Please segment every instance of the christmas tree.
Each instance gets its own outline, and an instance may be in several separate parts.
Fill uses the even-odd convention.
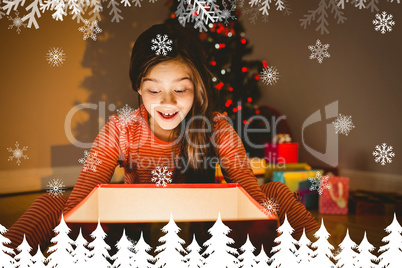
[[[292,234],[294,230],[289,223],[287,219],[287,215],[285,213],[285,218],[283,224],[276,230],[281,234],[273,241],[279,245],[272,248],[271,252],[275,252],[271,259],[273,260],[270,266],[277,267],[283,267],[281,266],[290,267],[297,267],[297,255],[296,257],[297,252],[296,245],[298,245],[298,241],[293,238],[291,234]]]
[[[245,243],[240,249],[243,253],[237,258],[242,261],[239,264],[241,268],[251,268],[256,266],[256,257],[253,252],[255,251],[255,247],[252,244],[249,238],[249,234],[247,234],[247,238]]]
[[[10,239],[7,238],[3,236],[7,231],[7,230],[4,226],[0,224],[0,264],[5,268],[14,268],[14,265],[13,265],[15,262],[13,258],[9,255],[7,254],[11,254],[13,255],[15,254],[13,250],[5,245],[11,243]]]
[[[86,262],[90,253],[90,252],[86,247],[88,243],[86,239],[82,236],[82,231],[80,227],[79,235],[75,241],[76,247],[74,252],[75,254],[74,258],[75,260],[75,268],[86,268],[87,266]]]
[[[167,225],[166,225],[161,229],[165,234],[164,236],[160,237],[159,242],[165,243],[156,248],[155,252],[159,252],[155,259],[157,260],[155,264],[156,267],[173,268],[184,268],[188,266],[184,263],[184,258],[182,254],[186,254],[186,252],[182,245],[186,242],[178,236],[178,232],[179,234],[180,228],[176,225],[171,214],[170,220]]]
[[[46,259],[42,253],[42,252],[39,245],[38,244],[38,248],[36,253],[31,259],[33,263],[34,264],[31,264],[30,268],[45,268],[45,264]]]
[[[186,248],[188,252],[189,252],[185,258],[186,259],[186,263],[188,266],[188,268],[198,268],[203,267],[205,261],[201,254],[200,255],[201,248],[197,242],[196,239],[195,234],[193,234],[193,239],[190,245]]]
[[[47,267],[56,267],[60,268],[69,267],[73,267],[74,263],[73,262],[73,247],[72,247],[75,243],[68,235],[71,230],[67,225],[64,220],[63,214],[59,225],[54,228],[54,231],[57,235],[50,240],[54,245],[48,248],[48,252],[53,254],[48,257],[47,261],[48,261]]]
[[[254,267],[257,268],[268,268],[269,266],[268,264],[270,260],[268,256],[266,254],[263,245],[261,245],[261,250],[259,254],[257,255],[255,259],[257,263]]]
[[[341,243],[339,244],[340,252],[335,256],[335,260],[337,260],[336,268],[337,267],[342,268],[351,268],[355,267],[356,260],[357,254],[354,250],[357,246],[356,243],[351,240],[348,229],[347,230],[345,237]]]
[[[123,229],[123,233],[121,239],[117,242],[116,246],[118,250],[118,252],[114,255],[113,255],[111,259],[114,260],[113,267],[120,268],[125,268],[132,267],[132,258],[134,258],[134,253],[130,250],[132,249],[134,245],[128,239],[125,232],[125,229]]]
[[[132,268],[150,268],[155,266],[148,261],[154,261],[154,257],[148,253],[152,248],[146,243],[143,237],[143,232],[141,232],[140,238],[133,248],[135,253],[133,260],[134,264],[132,264]]]
[[[262,80],[272,73],[267,74],[268,66],[267,61],[244,59],[253,52],[249,41],[246,37],[245,29],[241,20],[239,20],[240,13],[235,8],[235,1],[224,1],[218,4],[219,8],[225,15],[221,15],[222,20],[208,24],[207,31],[203,31],[199,33],[199,39],[204,49],[208,66],[213,75],[212,80],[214,95],[214,101],[215,110],[222,112],[226,112],[239,136],[244,140],[243,130],[246,124],[251,124],[250,116],[261,114],[256,104],[261,96],[260,85]],[[179,7],[186,1],[173,1],[169,20],[179,20],[182,7]],[[186,27],[193,27],[192,23],[187,23]],[[245,144],[247,150],[247,144]]]
[[[98,224],[96,228],[90,235],[94,240],[90,243],[89,242],[88,247],[92,249],[90,252],[89,258],[87,262],[88,267],[111,267],[111,266],[107,259],[111,258],[108,252],[109,249],[110,251],[110,247],[104,240],[107,235],[102,228],[100,224],[100,220],[98,218]]]
[[[19,262],[16,263],[16,267],[21,268],[27,268],[31,267],[32,263],[32,256],[29,252],[33,249],[32,248],[28,243],[26,240],[25,233],[21,244],[17,247],[17,250],[20,252],[13,258]]]
[[[379,266],[382,267],[392,268],[396,267],[401,266],[400,262],[402,258],[402,228],[396,218],[396,214],[394,212],[394,217],[392,222],[388,227],[387,225],[385,231],[390,234],[382,239],[382,242],[389,243],[380,247],[379,252],[384,252],[379,256],[380,261]]]
[[[307,237],[305,233],[305,228],[303,228],[303,233],[301,237],[298,242],[299,246],[298,252],[298,256],[297,258],[299,265],[300,268],[309,268],[310,266],[312,256],[314,252],[313,251],[310,247],[311,243],[312,243]]]
[[[236,249],[229,246],[229,245],[234,243],[234,240],[228,236],[231,229],[222,223],[221,217],[219,212],[218,219],[212,227],[207,231],[213,236],[203,244],[206,249],[203,255],[209,256],[205,260],[205,268],[225,267],[230,268],[238,268],[238,259],[233,255],[237,255],[238,253]]]
[[[357,256],[356,265],[357,268],[374,268],[378,266],[371,261],[377,261],[378,259],[375,255],[371,253],[375,248],[372,244],[369,243],[366,236],[366,232],[364,232],[364,237],[361,242],[357,248],[359,252]]]
[[[330,236],[324,225],[324,223],[323,218],[319,230],[313,235],[318,239],[312,244],[312,248],[317,249],[314,251],[314,255],[310,267],[318,268],[325,267],[331,268],[335,267],[334,263],[329,259],[334,257],[331,251],[335,249],[334,248],[327,240]]]

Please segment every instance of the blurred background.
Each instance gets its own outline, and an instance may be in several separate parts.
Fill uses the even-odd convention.
[[[393,14],[396,24],[391,32],[385,34],[375,31],[372,22],[376,12],[361,10],[350,5],[344,9],[345,23],[339,25],[329,12],[329,33],[321,35],[314,21],[306,30],[300,26],[300,19],[311,10],[316,9],[319,1],[290,1],[291,15],[271,9],[267,24],[258,18],[255,24],[250,22],[250,16],[242,14],[243,9],[237,8],[238,19],[235,23],[242,25],[241,33],[252,52],[243,56],[243,60],[258,61],[261,66],[264,60],[269,66],[275,66],[279,73],[279,78],[275,84],[267,85],[259,81],[251,93],[253,106],[269,106],[284,115],[292,134],[292,140],[299,143],[299,161],[322,167],[328,165],[310,154],[301,143],[302,127],[305,120],[316,111],[320,109],[323,120],[304,129],[305,144],[325,154],[326,138],[326,125],[332,122],[334,118],[325,119],[324,107],[337,100],[339,113],[351,116],[355,127],[347,136],[339,134],[339,171],[349,176],[354,175],[357,180],[350,182],[352,187],[372,188],[373,184],[364,182],[371,179],[378,189],[391,190],[402,192],[402,167],[400,163],[402,99],[400,71],[402,56],[399,49],[402,38],[399,22],[402,12],[401,5],[394,3],[380,3],[379,8]],[[43,189],[50,178],[61,178],[67,186],[72,186],[82,167],[77,161],[84,156],[84,149],[74,146],[66,133],[71,129],[71,136],[78,142],[91,144],[108,117],[126,104],[138,108],[137,95],[131,88],[128,73],[131,49],[138,35],[152,25],[163,22],[172,15],[172,2],[159,1],[155,3],[144,1],[141,7],[122,8],[120,23],[112,22],[105,6],[99,26],[102,30],[97,41],[83,39],[83,33],[77,30],[83,23],[78,24],[68,16],[62,21],[55,21],[48,12],[38,19],[39,29],[22,27],[19,35],[15,29],[7,29],[11,22],[5,14],[0,21],[1,40],[1,112],[3,119],[0,143],[0,194]],[[392,146],[396,155],[392,163],[384,166],[374,162],[372,154],[376,146],[385,143]],[[316,59],[309,59],[311,52],[307,47],[315,44],[318,38],[322,44],[329,44],[330,58],[325,58],[320,65]],[[65,61],[58,67],[51,66],[46,59],[47,53],[53,48],[61,48],[65,54]],[[29,146],[24,153],[30,158],[17,165],[16,160],[8,161],[11,154],[6,148],[14,149],[17,141],[21,147]],[[87,102],[95,106],[74,112],[72,107]],[[64,126],[70,112],[71,128]],[[210,30],[203,39],[214,33]],[[21,18],[25,10],[19,8]],[[228,100],[221,100],[222,107]]]

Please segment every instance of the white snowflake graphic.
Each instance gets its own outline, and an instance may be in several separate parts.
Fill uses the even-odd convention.
[[[151,172],[152,176],[153,174],[154,176],[151,180],[153,181],[151,182],[156,182],[156,186],[161,186],[166,187],[168,183],[170,183],[172,182],[172,178],[169,177],[172,175],[172,172],[168,171],[167,167],[165,166],[164,165],[163,169],[159,166],[157,166],[156,169]]]
[[[221,13],[221,17],[224,21],[225,25],[228,26],[229,22],[228,20],[231,19],[231,20],[235,20],[237,19],[235,15],[232,15],[232,11],[235,11],[236,7],[236,1],[231,1],[229,0],[230,4],[226,4],[223,0],[222,2],[225,7],[224,8]],[[230,6],[230,9],[226,8],[229,6]]]
[[[191,1],[181,0],[179,4],[175,13],[177,16],[179,23],[184,26],[188,22],[195,22],[194,27],[195,29],[199,29],[200,32],[204,31],[208,31],[207,27],[209,23],[215,23],[222,20],[222,12],[219,8],[219,6],[216,2],[216,0],[195,0]]]
[[[125,125],[125,126],[132,122],[137,121],[135,114],[135,110],[128,105],[126,104],[123,108],[119,109],[117,109],[117,112],[120,124]]]
[[[101,31],[103,30],[98,27],[98,21],[96,20],[90,21],[85,19],[83,22],[84,22],[84,26],[78,28],[79,31],[84,33],[84,35],[83,40],[87,40],[88,38],[92,38],[95,42],[97,38],[96,34],[103,32]]]
[[[315,174],[317,175],[313,178],[308,178],[308,179],[312,184],[309,189],[311,191],[317,190],[320,195],[321,195],[324,189],[330,189],[330,185],[328,183],[329,176],[321,176],[321,174],[319,171]]]
[[[60,66],[65,60],[65,54],[62,49],[58,48],[53,48],[49,50],[46,57],[49,64],[54,67],[55,66]]]
[[[315,46],[309,45],[308,47],[311,51],[312,53],[309,58],[310,59],[317,59],[320,64],[322,63],[324,57],[325,58],[329,58],[330,56],[330,55],[327,51],[330,45],[328,44],[322,45],[320,40],[318,38]]]
[[[58,198],[61,194],[62,196],[65,188],[63,187],[65,186],[61,180],[59,179],[51,179],[47,185],[47,190],[48,194],[52,196],[54,198]]]
[[[385,165],[387,163],[392,163],[392,157],[396,156],[394,152],[392,152],[393,148],[392,146],[387,146],[387,144],[383,142],[381,147],[378,145],[375,146],[375,151],[373,151],[373,156],[375,156],[375,161],[376,163],[380,162],[382,164],[380,165]]]
[[[390,32],[392,31],[392,26],[396,25],[394,24],[396,23],[392,20],[393,16],[390,14],[388,15],[384,10],[381,14],[377,13],[375,16],[376,18],[377,19],[373,20],[373,24],[376,25],[375,28],[376,31],[380,31],[384,35],[387,31]]]
[[[17,11],[15,11],[15,18],[13,18],[10,16],[8,16],[8,19],[12,21],[12,23],[13,24],[9,25],[8,29],[13,29],[11,28],[15,27],[17,28],[17,32],[19,35],[21,31],[20,27],[22,27],[22,26],[26,28],[27,26],[27,24],[23,22],[22,18],[19,17],[19,12]]]
[[[23,154],[23,152],[27,150],[28,146],[24,146],[21,150],[19,147],[19,144],[17,140],[15,146],[16,148],[14,150],[11,148],[7,148],[8,152],[12,152],[13,154],[13,155],[9,157],[8,161],[12,161],[15,157],[17,160],[17,165],[19,166],[21,163],[20,159],[22,158],[25,159],[29,159],[28,156]]]
[[[263,83],[267,85],[273,85],[278,82],[279,77],[279,73],[275,67],[264,67],[260,75]]]
[[[336,120],[332,122],[335,128],[335,132],[336,134],[340,133],[345,135],[348,136],[349,132],[354,128],[355,128],[351,119],[351,116],[347,116],[340,114],[339,114]]]
[[[168,34],[167,36],[166,34],[162,36],[160,34],[156,34],[156,39],[152,39],[151,41],[153,45],[151,47],[152,50],[157,52],[154,53],[157,55],[162,55],[166,56],[168,51],[171,51],[172,49],[171,45],[173,44],[172,40],[168,38]]]
[[[96,151],[92,153],[89,153],[86,149],[84,152],[84,157],[78,160],[79,163],[84,164],[83,172],[84,171],[91,170],[94,172],[96,172],[96,166],[102,163],[102,161],[98,159],[97,158],[98,154]]]
[[[275,199],[271,198],[266,198],[261,205],[263,206],[263,212],[267,215],[275,215],[278,213],[279,209],[279,204],[276,203]]]

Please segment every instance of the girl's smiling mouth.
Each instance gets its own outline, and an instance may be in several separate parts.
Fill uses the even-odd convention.
[[[172,120],[177,116],[179,112],[178,111],[174,112],[166,113],[158,111],[157,111],[158,113],[162,118],[163,119],[167,121],[171,121]]]

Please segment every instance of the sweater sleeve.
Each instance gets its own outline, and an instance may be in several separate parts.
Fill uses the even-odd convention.
[[[63,210],[63,214],[67,213],[88,195],[96,185],[109,183],[113,175],[122,151],[119,140],[120,133],[118,125],[118,120],[117,116],[112,116],[107,122],[97,136],[86,159],[84,166]],[[91,161],[94,161],[92,166]]]
[[[221,116],[217,116],[214,120],[213,134],[211,140],[215,150],[216,154],[219,159],[223,175],[226,181],[230,183],[239,183],[257,202],[262,203],[266,198],[265,193],[262,191],[252,170],[243,144],[233,127]]]

